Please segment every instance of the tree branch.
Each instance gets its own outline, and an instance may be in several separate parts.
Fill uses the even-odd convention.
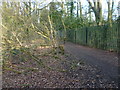
[[[94,12],[94,13],[98,13],[96,11],[96,9],[92,4],[90,0],[87,0],[89,4]]]

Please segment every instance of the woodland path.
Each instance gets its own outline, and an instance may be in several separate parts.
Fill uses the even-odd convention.
[[[88,46],[83,46],[75,44],[68,42],[65,44],[65,50],[76,57],[77,59],[82,60],[86,63],[94,67],[99,69],[100,70],[100,74],[101,72],[105,77],[106,78],[110,80],[112,80],[117,81],[118,77],[117,79],[118,73],[118,62],[117,53],[113,52],[106,51],[98,49],[92,48],[86,47]]]

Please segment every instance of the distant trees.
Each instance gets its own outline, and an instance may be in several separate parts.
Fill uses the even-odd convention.
[[[87,0],[90,6],[90,7],[93,11],[95,16],[95,20],[98,26],[99,25],[105,24],[103,22],[103,17],[104,19],[102,12],[103,12],[102,9],[102,0],[93,0],[93,3],[91,0]],[[112,0],[106,0],[107,4],[106,8],[107,7],[108,8],[107,13],[108,14],[107,18],[107,22],[111,27],[112,25],[112,17],[113,19],[112,15],[114,11],[113,6],[114,8],[114,2],[116,1]]]

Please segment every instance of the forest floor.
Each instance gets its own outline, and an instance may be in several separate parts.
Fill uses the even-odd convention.
[[[7,62],[6,67],[8,68],[3,69],[3,73],[2,76],[3,78],[2,83],[3,88],[117,88],[117,84],[113,79],[112,81],[108,79],[105,77],[104,76],[100,69],[93,66],[88,63],[85,62],[83,58],[76,58],[75,54],[77,55],[76,53],[80,54],[78,48],[75,47],[78,46],[70,43],[68,45],[68,42],[65,46],[65,50],[66,50],[64,55],[60,54],[57,54],[57,55],[51,52],[51,49],[47,48],[38,48],[35,52],[43,63],[45,65],[41,65],[39,64],[35,61],[31,59],[27,61],[21,62],[16,62],[16,59],[11,62]],[[70,48],[70,49],[67,48],[71,47]],[[91,52],[92,51],[88,52],[91,53]],[[41,53],[42,51],[42,55]]]

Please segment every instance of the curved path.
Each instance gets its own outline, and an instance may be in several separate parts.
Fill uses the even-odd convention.
[[[98,49],[92,48],[90,48],[86,46],[77,45],[69,42],[68,41],[65,45],[65,50],[69,52],[70,54],[74,55],[77,59],[82,60],[86,63],[94,67],[98,68],[105,77],[111,80],[112,80],[116,81],[118,78],[118,62],[117,53],[115,53],[111,52]]]

